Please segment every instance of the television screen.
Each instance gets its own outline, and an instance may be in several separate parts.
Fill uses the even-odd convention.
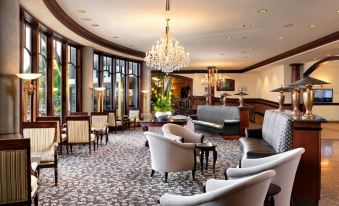
[[[314,102],[319,103],[323,103],[332,102],[333,100],[333,89],[316,89],[312,90],[314,91]]]

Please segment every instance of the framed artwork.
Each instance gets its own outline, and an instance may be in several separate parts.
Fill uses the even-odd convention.
[[[217,91],[235,91],[235,80],[231,79],[224,79],[221,83],[217,85]]]

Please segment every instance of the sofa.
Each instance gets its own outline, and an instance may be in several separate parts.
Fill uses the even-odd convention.
[[[197,106],[197,115],[192,117],[195,128],[203,130],[208,130],[214,132],[216,132],[221,135],[240,135],[240,120],[239,107],[233,106],[220,106],[202,105]]]
[[[276,110],[266,110],[264,115],[264,119],[262,128],[253,129],[245,128],[245,137],[240,138],[241,148],[243,152],[243,159],[249,159],[260,158],[269,156],[288,151],[292,149],[292,142],[293,138],[292,129],[292,117],[289,113],[280,112]]]

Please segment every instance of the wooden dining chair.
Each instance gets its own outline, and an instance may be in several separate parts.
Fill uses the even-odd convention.
[[[115,133],[117,133],[117,128],[119,128],[120,127],[123,133],[124,127],[124,125],[122,120],[121,119],[117,119],[116,116],[116,115],[115,111],[105,111],[108,115],[108,119],[107,126],[109,129],[112,128],[114,129]]]
[[[101,145],[103,136],[106,136],[106,145],[108,141],[108,131],[107,133],[108,127],[107,129],[108,114],[105,112],[91,112],[91,130],[97,137],[97,146],[98,148],[99,136],[101,137]]]

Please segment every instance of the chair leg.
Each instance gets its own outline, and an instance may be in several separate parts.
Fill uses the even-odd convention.
[[[69,153],[69,144],[67,142],[66,146],[67,156]]]
[[[108,132],[106,132],[106,146],[109,140],[108,136]]]
[[[102,142],[103,136],[102,131],[100,134],[101,144],[102,146]]]
[[[89,143],[89,154],[91,154],[91,143]]]
[[[192,179],[195,180],[195,170],[196,169],[192,170]]]
[[[56,165],[54,169],[55,177],[55,186],[57,186],[58,182],[58,173],[57,162]]]
[[[34,198],[34,205],[37,206],[38,206],[38,192],[36,192],[36,194]]]
[[[95,141],[93,141],[93,145],[94,151],[95,153],[95,144],[96,146]]]
[[[156,172],[152,169],[151,173],[151,177],[155,176],[154,175],[154,172]]]
[[[60,143],[59,146],[59,151],[62,156],[62,145],[64,144]]]
[[[165,183],[167,183],[168,176],[168,172],[165,172]]]
[[[116,135],[117,133],[117,127],[116,126],[114,127],[115,133]]]
[[[71,155],[73,153],[72,150],[72,143],[70,146]]]

